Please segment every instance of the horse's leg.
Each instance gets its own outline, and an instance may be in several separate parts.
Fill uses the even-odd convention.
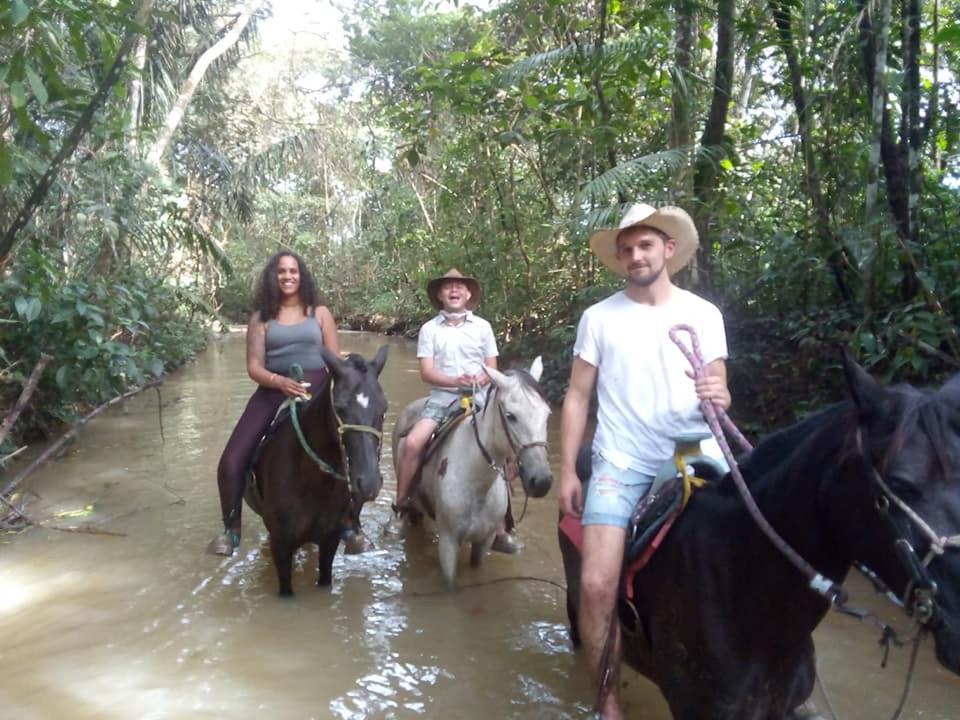
[[[471,546],[470,563],[472,567],[476,567],[480,566],[486,553],[490,548],[495,537],[491,537],[484,541],[472,542]]]
[[[279,582],[279,595],[282,597],[289,597],[293,595],[292,586],[292,561],[295,548],[285,539],[280,540],[278,532],[270,532],[270,544]]]
[[[438,547],[439,559],[443,575],[449,587],[453,588],[455,585],[457,558],[459,549],[459,545],[453,533],[446,529],[438,529],[439,534]]]
[[[805,652],[796,672],[793,676],[789,692],[789,701],[787,706],[794,708],[786,715],[785,720],[824,720],[811,698],[817,677],[815,649],[811,638],[807,639]]]
[[[332,567],[336,551],[340,541],[339,527],[337,528],[321,541],[318,542],[318,575],[317,586],[329,586],[332,582]]]

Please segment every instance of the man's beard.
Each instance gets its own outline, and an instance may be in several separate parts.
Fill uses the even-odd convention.
[[[665,269],[665,264],[662,264],[658,270],[640,278],[636,278],[630,273],[629,268],[626,277],[628,283],[634,286],[645,288],[651,286],[658,279]]]

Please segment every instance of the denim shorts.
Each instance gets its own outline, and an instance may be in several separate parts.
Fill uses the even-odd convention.
[[[459,402],[459,396],[454,393],[444,393],[432,391],[421,413],[420,417],[432,420],[441,425],[458,411],[460,407]]]
[[[595,451],[592,455],[592,473],[586,488],[586,496],[584,500],[584,510],[581,521],[583,525],[610,525],[627,529],[633,512],[637,504],[649,491],[655,476],[641,473],[633,469],[618,467],[607,460],[600,454]]]

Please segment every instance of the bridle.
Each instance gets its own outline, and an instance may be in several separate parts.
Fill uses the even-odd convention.
[[[530,449],[538,447],[548,448],[547,441],[535,441],[519,445],[511,433],[502,405],[494,398],[499,389],[494,387],[489,394],[487,402],[481,412],[484,416],[489,405],[496,403],[501,425],[519,469],[523,467],[522,453]],[[480,437],[476,419],[476,412],[472,412],[471,417],[471,424],[473,428],[476,442],[486,462],[494,469],[499,469],[492,456],[484,445]]]
[[[301,403],[309,401],[309,398],[297,397],[289,400],[291,420],[299,441],[306,454],[318,465],[323,472],[349,484],[349,460],[343,444],[343,437],[346,432],[360,432],[374,435],[378,442],[378,456],[382,446],[382,430],[366,425],[345,423],[337,412],[334,400],[334,389],[335,381],[332,377],[329,385],[330,404],[337,426],[338,448],[347,474],[341,474],[332,466],[321,458],[311,447],[304,434],[299,422],[297,407]]]
[[[918,625],[925,626],[933,619],[935,610],[934,599],[938,589],[928,570],[931,561],[951,548],[960,548],[960,533],[949,536],[938,535],[927,522],[892,490],[869,458],[863,445],[862,430],[858,425],[855,435],[857,450],[868,466],[873,480],[879,491],[875,499],[875,506],[878,513],[887,523],[895,536],[894,545],[897,557],[907,573],[909,579],[900,600],[908,613]],[[891,503],[901,510],[907,518],[930,543],[930,549],[922,560],[889,512]]]

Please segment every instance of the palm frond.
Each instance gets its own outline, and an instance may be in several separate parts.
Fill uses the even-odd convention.
[[[578,205],[604,205],[619,195],[631,196],[641,180],[646,179],[653,171],[674,170],[689,164],[690,148],[677,148],[643,155],[621,163],[586,183],[578,194]]]
[[[590,42],[571,44],[549,51],[528,56],[509,66],[500,73],[501,84],[509,86],[517,83],[522,79],[540,72],[552,69],[558,69],[572,61],[598,57],[602,60],[614,60],[640,59],[649,57],[652,47],[652,36],[635,36],[606,41],[600,49],[599,55],[595,55],[597,49],[594,43]]]

